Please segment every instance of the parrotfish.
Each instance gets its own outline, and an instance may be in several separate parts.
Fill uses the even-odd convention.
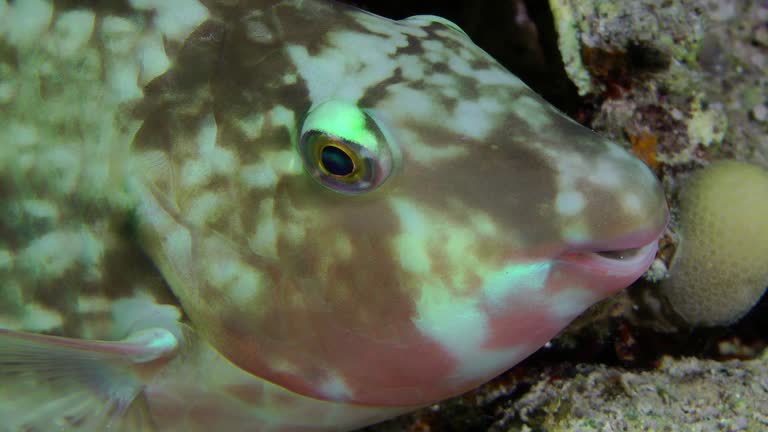
[[[87,2],[32,0],[0,1],[0,429],[4,431],[349,431],[468,391],[507,370],[546,343],[590,305],[628,286],[648,269],[668,217],[664,196],[654,173],[622,147],[564,116],[476,45],[457,25],[441,17],[422,15],[396,21],[326,0],[135,0]]]

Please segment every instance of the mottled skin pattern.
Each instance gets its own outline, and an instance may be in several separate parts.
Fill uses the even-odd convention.
[[[0,257],[0,327],[87,339],[120,339],[141,328],[167,328],[181,343],[177,356],[137,373],[139,397],[122,419],[108,419],[128,430],[349,430],[467,390],[504,371],[541,346],[590,304],[628,285],[647,269],[667,215],[663,197],[651,171],[617,146],[563,116],[492,59],[450,23],[428,16],[394,22],[328,1],[144,0],[99,3],[94,10],[36,0],[10,5],[0,0],[0,60],[0,126],[7,131],[0,148]],[[350,141],[371,136],[394,160],[379,187],[353,195],[332,190],[310,174],[321,160],[306,159],[305,134],[319,131]],[[73,381],[68,387],[47,388],[0,407],[3,416],[23,405],[31,413],[10,424],[10,430],[45,426],[81,408],[36,409],[67,389],[98,406],[105,397]],[[355,129],[344,126],[355,115],[365,121]],[[71,426],[76,430],[97,429],[95,421]],[[0,366],[9,351],[0,338]],[[346,109],[342,119],[329,106]]]

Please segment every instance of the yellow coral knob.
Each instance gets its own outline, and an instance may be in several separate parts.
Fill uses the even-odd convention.
[[[689,323],[700,325],[724,325],[741,318],[760,298],[768,285],[768,171],[754,165],[737,161],[723,161],[714,163],[691,176],[681,193],[679,222],[681,239],[670,269],[670,276],[663,288],[673,308]]]

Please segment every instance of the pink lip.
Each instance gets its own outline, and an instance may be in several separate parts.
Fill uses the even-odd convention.
[[[637,274],[637,278],[648,269],[655,257],[658,246],[657,239],[654,240],[637,248],[615,249],[609,253],[615,256],[611,258],[604,253],[596,251],[575,251],[567,252],[557,259],[558,261],[571,263],[583,268],[588,272],[598,275],[603,275],[609,277],[625,277],[629,275]]]
[[[630,285],[646,272],[655,258],[658,247],[658,240],[666,225],[666,223],[655,230],[647,230],[639,231],[612,241],[597,244],[581,245],[565,251],[555,260],[556,266],[575,280],[579,280],[603,296],[609,295]]]

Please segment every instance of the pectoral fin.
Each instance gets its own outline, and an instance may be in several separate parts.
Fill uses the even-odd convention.
[[[178,341],[170,331],[160,328],[151,328],[136,332],[120,342],[89,341],[5,330],[0,330],[0,431],[154,431],[142,392],[147,382],[178,350]]]

